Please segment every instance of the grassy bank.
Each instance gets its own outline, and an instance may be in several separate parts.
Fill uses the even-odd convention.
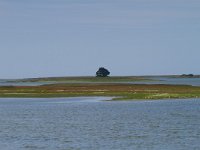
[[[196,87],[183,85],[144,85],[120,84],[118,83],[114,84],[104,83],[106,84],[90,83],[84,83],[80,84],[76,83],[69,83],[67,84],[56,84],[40,86],[14,86],[0,87],[0,97],[67,97],[90,96],[111,96],[118,97],[114,99],[116,100],[120,100],[135,99],[160,99],[189,98],[200,98],[200,87]]]
[[[88,76],[84,76],[82,77],[54,77],[36,78],[31,78],[23,79],[13,80],[10,82],[53,82],[60,83],[58,82],[67,83],[112,83],[129,82],[148,81],[152,81],[149,79],[144,77],[136,76],[121,76],[103,77],[104,78],[100,77]]]

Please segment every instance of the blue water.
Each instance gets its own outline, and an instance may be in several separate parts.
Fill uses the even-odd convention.
[[[156,77],[150,77],[148,78],[153,80],[151,81],[143,81],[129,82],[132,84],[165,84],[180,85],[189,85],[196,86],[200,86],[200,78],[180,78],[164,77],[158,77],[154,76]]]
[[[6,80],[0,79],[0,86],[38,86],[46,84],[54,84],[59,82],[54,81],[50,81],[38,82],[19,82],[21,81],[17,82],[14,80]]]
[[[131,84],[172,84],[185,85],[200,86],[200,78],[179,78],[163,77],[155,76],[153,77],[147,77],[150,79],[154,79],[151,81],[142,81],[132,82],[128,82]],[[61,81],[57,82],[55,81],[51,81],[35,82],[12,82],[15,80],[1,80],[0,78],[0,86],[35,86],[47,84],[65,83],[67,82],[63,81],[63,82]],[[68,81],[67,83],[69,83]]]
[[[176,100],[140,101],[119,101],[115,102],[107,101],[102,101],[110,98],[90,98],[84,97],[86,98],[32,99],[21,99],[11,98],[7,99],[1,98],[0,101],[0,149],[3,150],[86,150],[90,149],[99,150],[168,150],[200,150],[200,99]]]
[[[158,80],[156,81],[151,81],[143,82],[145,84],[168,84],[183,85],[189,85],[196,86],[200,86],[200,78],[180,78],[164,77],[152,77],[149,79]],[[137,82],[140,84],[143,83],[141,82]]]

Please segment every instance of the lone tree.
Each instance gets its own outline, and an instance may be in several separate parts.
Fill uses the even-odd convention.
[[[107,77],[110,73],[108,70],[103,67],[100,67],[98,71],[96,72],[96,76],[99,77]]]

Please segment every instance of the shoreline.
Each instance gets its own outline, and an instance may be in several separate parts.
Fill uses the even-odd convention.
[[[49,98],[43,97],[44,98],[40,97],[0,97],[0,102],[6,100],[4,101],[11,100],[9,101],[19,100],[28,101],[26,102],[33,100],[52,100],[52,102],[54,102],[58,101],[63,100],[67,102],[127,102],[125,101],[130,102],[148,102],[165,101],[184,101],[199,100],[200,98],[200,97],[196,98],[172,98],[154,99],[121,99],[114,100],[112,99],[116,97],[102,96],[86,96],[88,97],[82,96],[78,96],[80,97],[47,97]]]
[[[64,97],[62,98],[69,97],[97,97],[101,96],[106,97],[113,97],[112,101],[113,100],[146,100],[169,99],[179,99],[196,98],[200,98],[200,87],[196,86],[182,85],[171,85],[159,84],[161,85],[153,84],[129,84],[111,83],[113,84],[105,83],[98,84],[96,83],[87,83],[83,84],[71,83],[69,84],[56,84],[37,86],[0,86],[0,97],[3,98],[55,98]]]

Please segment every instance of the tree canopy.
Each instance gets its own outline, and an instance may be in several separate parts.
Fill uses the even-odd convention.
[[[106,68],[102,67],[101,66],[97,72],[96,71],[96,76],[99,77],[107,77],[110,73]]]

